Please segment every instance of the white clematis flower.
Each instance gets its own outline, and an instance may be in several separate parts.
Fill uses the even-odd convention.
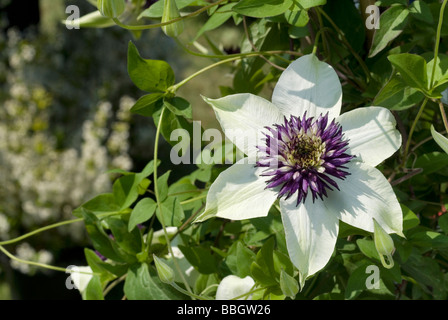
[[[397,151],[401,144],[401,136],[397,130],[394,117],[387,109],[380,107],[368,107],[356,109],[341,115],[342,89],[337,75],[331,66],[318,60],[315,55],[310,54],[297,59],[282,74],[273,92],[272,103],[260,97],[250,94],[236,94],[217,99],[204,98],[213,108],[226,135],[247,156],[220,174],[209,190],[205,210],[195,221],[201,221],[215,217],[239,220],[266,216],[275,201],[279,201],[290,259],[299,271],[301,288],[307,278],[319,271],[327,264],[334,250],[339,230],[339,220],[353,226],[370,232],[374,232],[374,220],[388,233],[402,234],[402,211],[391,186],[381,172],[374,167]]]

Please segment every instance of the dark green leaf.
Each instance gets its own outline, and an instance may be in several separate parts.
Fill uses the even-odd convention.
[[[421,21],[425,22],[431,25],[434,21],[431,11],[429,7],[425,2],[426,1],[417,0],[413,2],[412,3],[409,8],[410,14],[415,18]]]
[[[80,211],[84,219],[85,225],[91,241],[95,249],[105,257],[120,263],[132,262],[135,258],[127,254],[121,250],[118,246],[107,234],[103,228],[101,223],[93,213],[87,211],[86,209],[82,208]]]
[[[448,155],[447,153],[439,152],[432,152],[423,155],[418,158],[415,163],[415,168],[421,168],[423,169],[423,173],[428,174],[430,174],[439,171],[439,170],[448,166]]]
[[[123,216],[112,216],[114,217],[107,218],[106,222],[111,231],[115,241],[120,248],[131,255],[135,255],[142,250],[142,237],[138,229],[134,229],[130,233],[128,230],[128,220]]]

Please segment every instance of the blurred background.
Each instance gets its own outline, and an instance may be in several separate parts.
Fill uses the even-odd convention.
[[[72,210],[94,196],[111,190],[112,177],[105,171],[116,168],[138,172],[152,157],[155,127],[152,119],[131,115],[128,110],[142,94],[128,78],[126,67],[128,41],[134,41],[144,59],[164,59],[173,67],[178,82],[209,62],[188,55],[158,29],[143,32],[138,39],[131,33],[120,28],[68,30],[61,21],[67,18],[66,7],[73,4],[79,6],[81,15],[94,11],[94,7],[85,0],[0,0],[0,241],[8,240],[43,226],[73,218]],[[65,284],[68,274],[38,268],[25,264],[16,263],[0,252],[0,299],[81,299],[77,290],[68,290]],[[70,265],[86,265],[82,247],[90,246],[82,223],[76,223],[39,234],[16,244],[4,247],[19,258],[66,268]],[[217,69],[195,79],[179,90],[178,95],[192,102],[195,119],[202,122],[203,127],[216,127],[216,120],[199,95],[217,97],[219,93],[218,85],[223,85],[232,78],[224,76],[229,69]],[[215,37],[221,37],[220,42],[230,44],[239,38],[238,32],[230,26],[224,26]],[[179,166],[173,171],[172,178],[183,176],[192,167]],[[169,160],[169,144],[161,143],[161,156]],[[190,23],[184,36],[194,38],[195,26]]]

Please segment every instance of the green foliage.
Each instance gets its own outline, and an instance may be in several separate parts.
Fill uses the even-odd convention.
[[[351,1],[301,0],[272,0],[208,1],[178,0],[173,2],[184,17],[196,19],[192,33],[172,29],[169,33],[187,52],[208,62],[207,66],[178,82],[183,75],[164,60],[143,58],[132,40],[128,45],[127,68],[130,81],[143,92],[130,110],[134,115],[151,118],[157,128],[153,149],[155,158],[138,173],[119,170],[109,172],[116,175],[111,192],[95,195],[72,213],[83,220],[93,249],[84,249],[86,261],[95,274],[83,295],[83,299],[104,299],[113,281],[125,281],[121,294],[134,300],[159,299],[214,298],[216,286],[227,276],[250,277],[255,281],[251,299],[448,299],[448,216],[446,212],[448,180],[448,149],[444,103],[440,100],[448,86],[448,55],[446,19],[438,24],[447,1],[378,1],[382,9],[379,30],[365,29],[366,14]],[[189,174],[178,173],[179,167],[172,165],[166,157],[157,157],[162,138],[169,146],[177,145],[170,138],[174,130],[181,129],[192,137],[196,134],[194,124],[196,105],[178,94],[181,87],[188,87],[190,80],[228,62],[231,83],[222,83],[217,79],[207,80],[224,95],[244,92],[269,96],[280,74],[295,57],[314,52],[337,71],[343,86],[343,111],[377,104],[392,110],[404,139],[402,149],[378,167],[389,179],[402,207],[404,237],[386,235],[384,230],[374,231],[382,235],[383,248],[375,235],[341,223],[339,237],[331,260],[324,269],[305,282],[288,257],[284,231],[278,208],[274,205],[266,218],[236,221],[213,218],[199,225],[192,222],[204,210],[208,188],[228,165],[221,163],[194,163]],[[120,25],[132,31],[152,32],[158,25],[154,20],[165,22],[177,17],[166,18],[162,0],[147,8],[139,7],[140,1],[131,1],[125,9],[136,16],[138,23]],[[219,30],[231,26],[238,31],[239,40],[232,43],[236,53],[227,54]],[[189,150],[193,152],[192,159],[200,155],[193,141],[188,141]],[[386,268],[379,253],[396,261]],[[235,158],[239,152],[233,149],[222,157]],[[174,273],[160,279],[160,268]],[[183,43],[191,42],[203,51],[195,51]],[[371,283],[373,275],[378,275],[378,281]]]

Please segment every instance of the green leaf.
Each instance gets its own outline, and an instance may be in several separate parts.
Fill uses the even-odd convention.
[[[396,4],[406,5],[408,4],[408,0],[380,0],[375,3],[375,5],[382,6],[390,6]]]
[[[409,10],[412,17],[416,18],[416,19],[427,23],[431,25],[434,21],[431,11],[430,7],[425,2],[420,0],[416,0],[409,6]]]
[[[195,40],[196,40],[205,32],[213,30],[217,28],[223,24],[236,13],[230,10],[234,7],[236,3],[230,3],[223,6],[216,10],[202,26],[197,33],[194,39]]]
[[[439,217],[438,222],[439,227],[442,229],[445,234],[448,234],[448,213],[447,215],[446,213]]]
[[[400,75],[397,74],[392,77],[378,93],[376,97],[374,98],[373,105],[377,106],[381,106],[387,108],[391,110],[395,110],[399,111],[408,109],[420,103],[424,98],[424,94],[417,90],[406,85],[402,79]]]
[[[157,1],[148,8],[143,11],[139,16],[138,19],[145,18],[161,18],[163,14],[164,2],[165,1]],[[188,6],[205,6],[211,4],[203,0],[176,0],[176,5],[179,10],[180,10]]]
[[[130,207],[137,199],[141,191],[142,183],[147,177],[153,173],[154,169],[154,162],[152,159],[145,167],[140,173],[129,173],[121,177],[114,182],[113,187],[113,194],[115,201],[119,206],[120,210]]]
[[[184,117],[184,118],[192,120],[193,117],[192,112],[192,107],[190,103],[186,100],[180,97],[173,97],[175,98],[168,99],[164,99],[164,105],[175,115]]]
[[[367,290],[366,283],[367,277],[370,275],[366,271],[368,266],[372,264],[369,262],[365,262],[360,266],[355,269],[350,275],[348,279],[347,284],[345,291],[345,299],[351,300],[356,298],[361,293],[365,290]]]
[[[115,241],[120,248],[124,251],[131,255],[135,255],[142,250],[142,237],[138,229],[133,229],[130,233],[128,230],[128,222],[127,217],[121,216],[115,216],[107,218],[106,222],[111,231]]]
[[[309,18],[308,11],[303,9],[296,9],[294,10],[287,10],[285,13],[285,17],[287,22],[291,25],[297,27],[303,27],[307,25],[309,20]]]
[[[416,168],[421,168],[423,169],[423,173],[428,174],[434,173],[448,166],[448,155],[447,153],[435,152],[430,152],[432,153],[427,153],[417,158],[417,159],[414,166]]]
[[[225,260],[226,264],[232,272],[235,275],[241,278],[245,278],[246,276],[250,275],[250,267],[256,256],[254,252],[248,248],[244,246],[244,244],[240,241],[233,244],[230,248],[227,256]]]
[[[169,285],[162,283],[153,267],[149,267],[146,263],[132,265],[129,269],[124,286],[124,292],[128,300],[173,300],[186,299],[186,296],[174,289]]]
[[[275,277],[275,272],[273,255],[275,242],[273,237],[269,238],[258,252],[256,256],[256,260],[252,263],[251,268],[251,274],[254,279],[262,285],[269,286],[276,285],[277,281]]]
[[[106,262],[101,259],[94,251],[88,248],[84,248],[84,253],[86,260],[88,264],[91,268],[94,273],[100,274],[100,279],[102,284],[106,283],[121,276],[126,273],[128,268],[126,264],[112,264],[110,261]]]
[[[431,231],[425,231],[421,232],[414,233],[409,237],[409,241],[416,246],[428,249],[429,248],[437,249],[448,248],[448,236],[442,234],[437,232]]]
[[[129,255],[120,249],[118,245],[109,237],[103,228],[100,220],[92,213],[83,208],[82,207],[80,211],[84,219],[85,224],[87,232],[92,243],[94,248],[105,257],[115,261],[119,263],[125,263],[134,261],[135,257]]]
[[[424,58],[420,56],[415,54],[404,53],[400,54],[389,55],[388,59],[391,63],[400,73],[404,82],[411,87],[419,90],[426,94],[428,91],[427,64]]]
[[[402,269],[412,278],[414,282],[417,282],[419,288],[421,289],[434,299],[439,300],[445,300],[447,295],[444,286],[444,280],[443,275],[436,260],[432,257],[423,257],[415,247],[412,253],[405,263],[401,264]]]
[[[185,218],[184,211],[177,197],[167,197],[165,201],[161,203],[161,207],[163,215],[163,220],[166,226],[174,226],[178,227],[182,225],[182,223]],[[160,213],[160,209],[157,209],[156,212],[157,217],[161,222],[162,217]]]
[[[169,189],[168,185],[168,181],[171,171],[167,171],[161,176],[157,179],[158,193],[159,200],[162,202],[167,198],[168,194],[168,189]]]
[[[86,300],[104,300],[103,290],[99,276],[93,276],[89,282],[87,286],[87,287],[83,293],[83,299]]]
[[[212,254],[209,248],[205,248],[201,246],[189,246],[179,245],[178,247],[182,252],[190,264],[202,274],[211,274],[217,272],[218,268],[216,255]]]
[[[187,131],[189,135],[189,137],[193,137],[193,124],[187,120],[182,116],[178,116],[172,112],[167,107],[164,112],[164,115],[161,127],[161,133],[165,140],[172,145],[176,145],[179,141],[171,141],[171,134],[174,130],[179,129],[183,129]],[[158,123],[160,118],[161,110],[159,110],[153,114],[154,123]]]
[[[328,2],[325,0],[296,0],[295,3],[297,3],[305,9],[308,9],[313,7],[325,5]]]
[[[141,57],[135,45],[131,42],[129,42],[128,53],[128,74],[135,85],[141,90],[149,92],[164,92],[175,83],[175,78],[173,70],[168,63],[162,60],[148,60]]]
[[[356,242],[361,252],[367,257],[375,260],[380,261],[380,258],[377,251],[373,240],[362,239],[358,239]]]
[[[285,12],[293,4],[293,0],[241,0],[233,7],[233,11],[234,11],[243,15],[257,18],[261,18],[274,16],[279,15]]]
[[[135,174],[127,175],[121,177],[114,182],[113,187],[113,193],[117,203],[120,205],[120,210],[130,207],[139,196],[138,191],[138,186],[140,182],[137,178]]]
[[[157,111],[162,106],[163,102],[163,97],[166,95],[163,93],[153,93],[140,97],[131,109],[130,111],[135,114],[138,114],[143,116],[152,117],[155,111]]]
[[[435,91],[440,94],[445,89],[448,82],[448,55],[442,54],[440,53],[437,58],[435,69],[434,68],[434,59],[430,60],[427,65],[427,69],[428,87],[430,87],[430,83],[433,70],[434,70],[434,74],[433,85],[431,89],[439,89]]]
[[[120,205],[116,203],[115,195],[110,193],[101,194],[93,198],[82,205],[73,211],[73,214],[78,217],[82,217],[82,213],[81,210],[84,209],[96,215],[104,214],[114,212],[120,212]]]
[[[372,57],[376,55],[386,47],[389,43],[400,35],[404,29],[408,21],[409,11],[406,6],[398,5],[397,6],[393,6],[381,14],[380,19],[380,28],[375,30],[373,41],[371,48],[370,47],[369,57]]]
[[[299,291],[299,285],[296,279],[292,277],[283,270],[281,270],[280,277],[280,287],[284,295],[291,298],[293,300]]]
[[[128,231],[131,232],[137,225],[145,222],[149,220],[153,215],[157,207],[156,203],[153,199],[149,198],[145,198],[141,200],[140,200],[133,209],[133,210],[130,217],[128,227]]]
[[[420,221],[416,214],[406,206],[402,204],[401,203],[401,207],[403,212],[403,230],[408,230],[418,225],[419,225]]]

